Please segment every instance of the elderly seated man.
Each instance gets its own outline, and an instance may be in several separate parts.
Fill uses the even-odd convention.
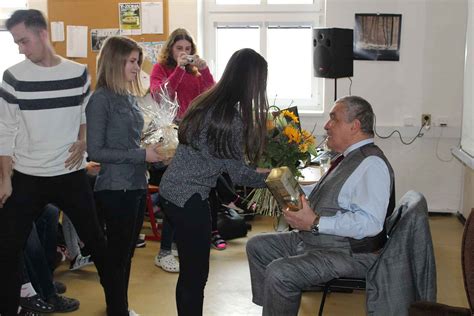
[[[365,99],[355,96],[348,96],[337,100],[330,113],[330,118],[324,127],[327,132],[327,144],[330,149],[340,154],[333,162],[331,167],[314,188],[308,199],[301,197],[302,208],[296,212],[286,210],[282,211],[287,221],[295,230],[284,233],[263,234],[254,237],[247,243],[247,252],[250,268],[253,298],[253,302],[263,307],[263,315],[297,315],[300,303],[302,290],[338,277],[365,277],[367,270],[375,261],[386,240],[384,225],[385,218],[391,213],[395,205],[393,170],[384,154],[374,143],[374,113],[371,106]]]

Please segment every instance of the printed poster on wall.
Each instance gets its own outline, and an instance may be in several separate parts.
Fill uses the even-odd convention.
[[[141,16],[142,18],[142,30],[143,34],[163,34],[163,2],[142,2],[141,8],[142,8]]]
[[[150,61],[153,65],[157,63],[157,58],[162,47],[163,47],[164,43],[165,42],[161,41],[159,42],[140,42],[138,43],[142,48],[144,52],[145,57],[150,60]]]
[[[67,37],[66,48],[66,56],[68,57],[87,58],[87,40],[88,26],[79,26],[67,25],[66,32]]]
[[[64,27],[64,22],[62,21],[58,21],[56,22],[54,21],[50,23],[51,39],[52,42],[62,42],[65,40]]]
[[[111,36],[115,36],[120,35],[120,30],[115,28],[116,29],[112,28],[108,29],[92,29],[91,32],[91,45],[92,51],[96,52],[100,51],[101,48],[106,39]]]
[[[119,3],[119,23],[121,34],[126,35],[138,35],[142,34],[141,27],[140,7],[140,3]]]

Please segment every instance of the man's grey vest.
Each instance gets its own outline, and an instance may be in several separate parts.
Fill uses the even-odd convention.
[[[337,167],[318,183],[309,196],[310,207],[322,216],[333,216],[339,211],[344,213],[349,210],[342,209],[338,204],[338,196],[344,184],[350,176],[365,158],[369,156],[377,156],[384,160],[389,171],[390,177],[390,199],[388,204],[386,217],[392,213],[395,206],[394,174],[393,169],[381,150],[374,144],[370,143],[352,151],[341,161]],[[368,237],[358,240],[352,238],[320,234],[317,236],[318,244],[322,244],[335,247],[344,247],[349,245],[353,252],[360,253],[364,253],[373,252],[382,248],[386,240],[386,233],[385,228],[379,234],[373,237]],[[314,243],[308,239],[312,239],[309,232],[302,232],[302,237],[305,242]]]

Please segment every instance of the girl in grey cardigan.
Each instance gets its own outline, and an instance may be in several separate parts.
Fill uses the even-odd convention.
[[[90,159],[101,164],[94,189],[99,207],[104,216],[106,226],[107,246],[106,263],[104,281],[109,283],[106,293],[107,312],[109,316],[122,316],[135,315],[134,311],[129,311],[127,294],[131,260],[143,219],[147,186],[146,171],[146,162],[157,162],[162,160],[156,150],[156,146],[140,148],[141,132],[145,121],[134,97],[143,93],[139,77],[143,54],[136,42],[125,37],[111,37],[106,41],[99,54],[96,90],[89,101],[86,111],[87,121],[87,151]]]
[[[256,164],[263,149],[266,130],[268,103],[266,95],[267,63],[262,56],[250,49],[243,49],[234,53],[229,61],[221,79],[216,85],[193,101],[180,125],[179,132],[179,144],[176,154],[161,181],[160,190],[163,211],[175,229],[180,265],[180,273],[176,290],[178,315],[202,315],[203,298],[209,270],[209,262],[211,227],[208,197],[210,189],[215,187],[218,176],[223,172],[227,172],[235,183],[255,187],[264,187],[267,174],[269,170],[255,169],[247,165],[246,160]]]

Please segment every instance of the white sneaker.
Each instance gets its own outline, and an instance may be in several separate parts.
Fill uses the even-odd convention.
[[[83,256],[80,254],[76,256],[76,258],[72,261],[71,261],[69,269],[70,270],[72,271],[80,269],[88,265],[92,265],[93,263],[93,262],[90,255],[88,256]]]
[[[137,313],[133,310],[129,310],[129,316],[139,316],[141,315]]]
[[[154,260],[156,266],[161,267],[164,271],[168,272],[177,273],[179,272],[179,261],[171,254],[163,257],[160,257],[157,255]]]

